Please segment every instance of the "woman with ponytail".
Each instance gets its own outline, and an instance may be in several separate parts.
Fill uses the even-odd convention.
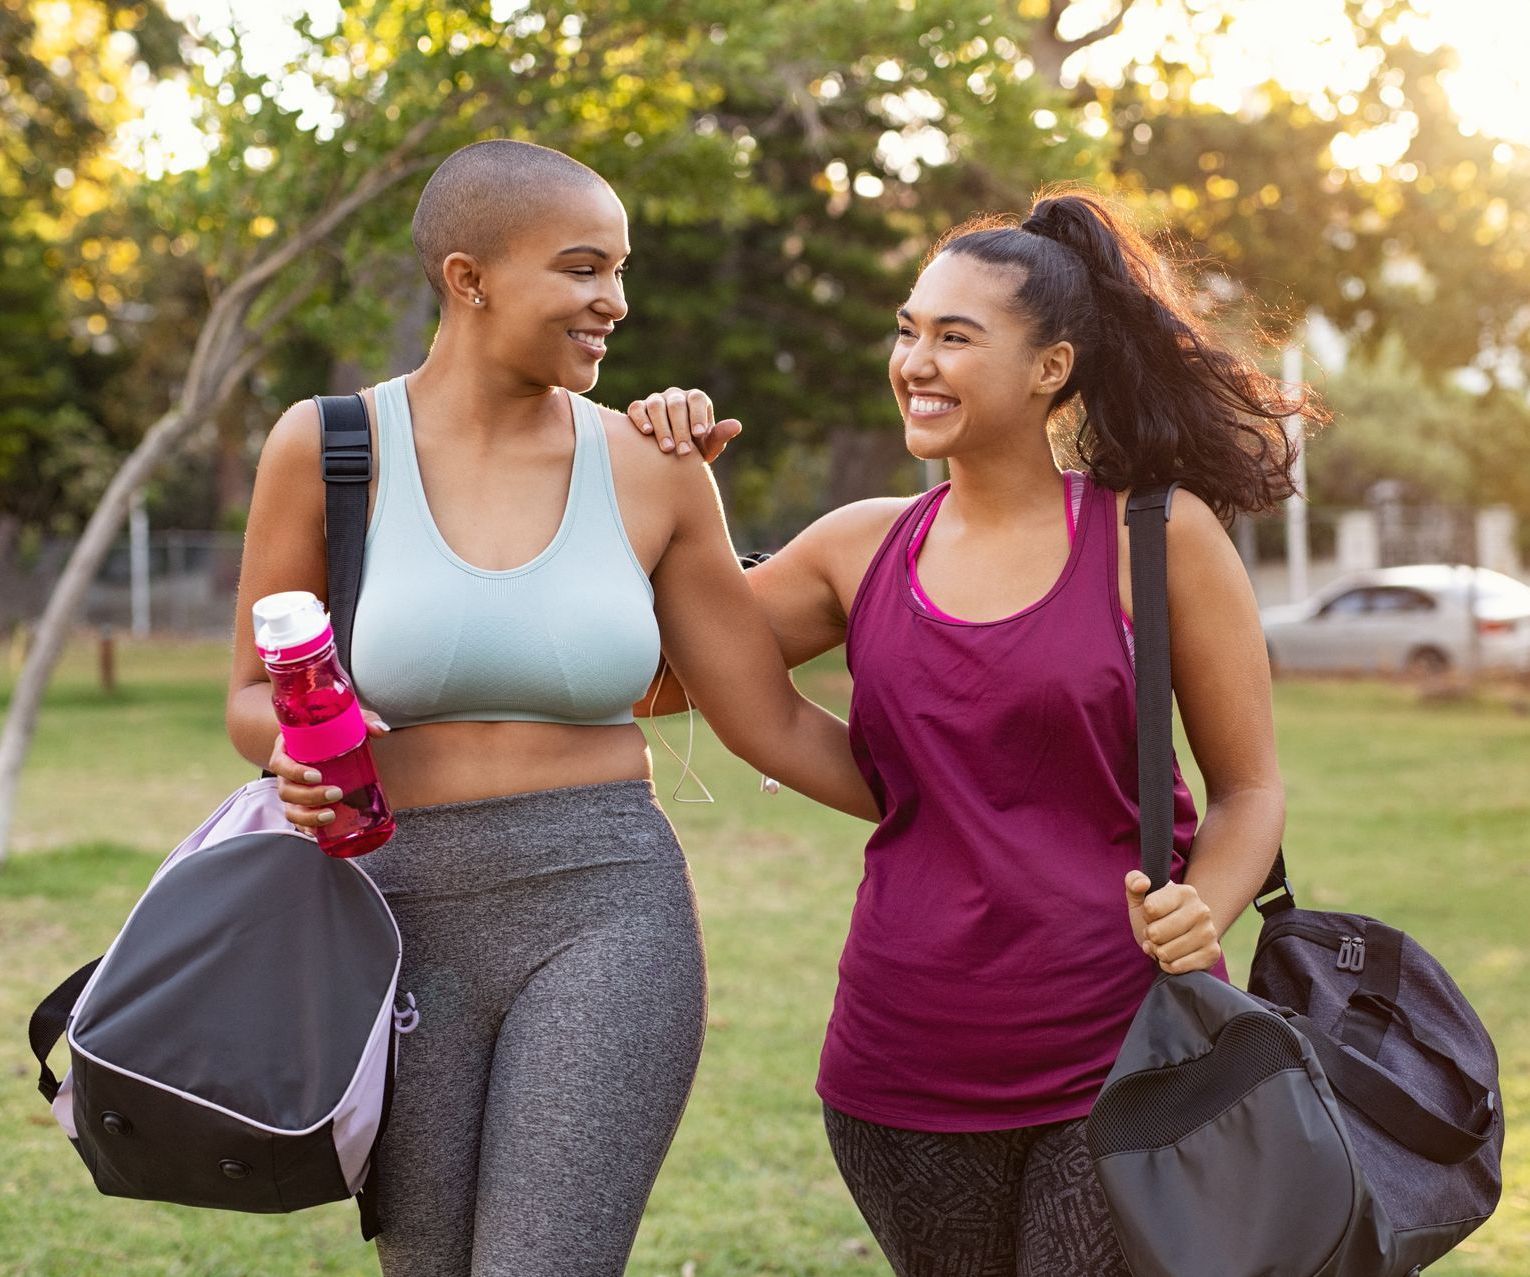
[[[1127,1277],[1083,1137],[1083,1125],[1145,991],[1158,972],[1225,971],[1219,940],[1260,888],[1281,840],[1284,806],[1273,733],[1268,664],[1251,586],[1221,522],[1236,512],[1267,510],[1292,493],[1292,451],[1282,424],[1303,402],[1207,334],[1166,265],[1135,230],[1091,194],[1069,191],[1040,198],[1027,219],[984,217],[955,228],[934,247],[898,317],[889,375],[913,455],[947,460],[951,479],[919,497],[869,500],[829,513],[747,577],[792,667],[844,642],[852,675],[851,740],[882,817],[869,842],[818,1078],[831,1145],[850,1190],[899,1277]],[[1181,481],[1167,531],[1174,685],[1187,738],[1208,790],[1201,818],[1176,766],[1174,881],[1152,894],[1139,867],[1131,594],[1124,505],[1133,487]],[[657,399],[632,406],[633,421],[663,438],[681,426]],[[1048,433],[1066,422],[1083,469],[1058,471]],[[695,436],[709,458],[723,440],[718,432]]]

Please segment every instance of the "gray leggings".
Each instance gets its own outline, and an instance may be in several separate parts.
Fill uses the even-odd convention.
[[[401,811],[394,839],[361,862],[389,899],[404,939],[400,989],[415,993],[421,1015],[415,1032],[402,1039],[393,1108],[381,1151],[379,1259],[388,1277],[616,1277],[623,1272],[648,1196],[684,1108],[701,1048],[706,1012],[704,960],[688,871],[674,833],[645,780],[575,787]]]

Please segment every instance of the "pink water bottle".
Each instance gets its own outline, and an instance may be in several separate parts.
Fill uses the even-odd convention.
[[[332,629],[324,608],[311,592],[291,591],[266,596],[253,605],[256,645],[273,684],[273,702],[287,755],[320,770],[325,785],[341,788],[344,796],[332,806],[334,821],[315,830],[321,850],[334,857],[352,857],[377,849],[395,832],[394,818],[379,783],[367,737],[366,724],[349,678],[337,660]]]

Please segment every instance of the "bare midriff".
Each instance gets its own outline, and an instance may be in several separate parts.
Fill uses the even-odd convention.
[[[372,742],[380,779],[394,810],[490,798],[515,793],[651,777],[651,760],[642,730],[635,724],[588,726],[516,721],[428,723],[397,730]]]

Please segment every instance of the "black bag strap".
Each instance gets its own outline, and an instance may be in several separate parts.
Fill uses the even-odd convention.
[[[1129,531],[1136,686],[1141,861],[1155,891],[1169,881],[1173,850],[1173,708],[1167,578],[1166,526],[1171,514],[1173,494],[1181,485],[1177,482],[1136,489],[1128,499],[1125,516]],[[1295,906],[1281,851],[1254,902],[1264,917]]]
[[[1169,882],[1173,851],[1172,694],[1167,590],[1166,529],[1177,484],[1136,489],[1129,498],[1125,515],[1129,531],[1136,683],[1141,863],[1154,891]]]
[[[322,474],[325,485],[325,523],[328,588],[327,604],[336,641],[337,656],[343,668],[349,669],[351,639],[362,570],[368,489],[373,473],[371,437],[365,402],[360,394],[341,396],[316,396],[322,431]]]
[[[48,1065],[48,1057],[65,1031],[70,1013],[102,959],[98,957],[72,973],[44,998],[30,1017],[28,1029],[29,1043],[39,1066],[38,1092],[51,1104],[58,1095],[61,1083]]]
[[[1373,1061],[1340,1043],[1308,1018],[1278,1007],[1278,1011],[1309,1040],[1332,1087],[1351,1107],[1362,1113],[1401,1145],[1439,1164],[1458,1164],[1478,1152],[1491,1135],[1498,1120],[1500,1104],[1497,1095],[1458,1070],[1458,1079],[1474,1108],[1465,1125],[1457,1124],[1429,1103],[1408,1092],[1388,1072]]]

